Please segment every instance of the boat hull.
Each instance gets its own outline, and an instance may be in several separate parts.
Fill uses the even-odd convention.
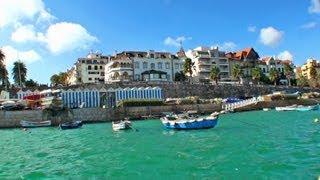
[[[162,123],[163,124],[165,128],[172,129],[177,129],[181,130],[186,129],[205,129],[212,128],[216,126],[218,122],[218,117],[206,117],[208,118],[203,118],[187,120],[171,121],[169,119],[169,121],[164,118],[161,119]]]
[[[118,122],[112,122],[112,127],[114,131],[125,130],[125,129],[129,129],[131,125],[131,122],[129,121],[122,121]]]
[[[46,127],[51,126],[51,122],[50,120],[46,121],[42,121],[38,122],[31,121],[21,120],[20,123],[22,127],[27,128],[42,127]]]
[[[82,121],[74,121],[72,122],[64,123],[59,125],[60,129],[64,130],[69,129],[74,129],[82,127]]]

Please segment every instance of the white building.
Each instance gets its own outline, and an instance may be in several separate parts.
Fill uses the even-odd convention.
[[[193,79],[194,82],[210,82],[209,76],[211,71],[214,66],[218,67],[220,71],[220,81],[227,81],[231,80],[230,76],[229,59],[225,56],[225,52],[221,51],[218,50],[218,47],[212,48],[200,46],[194,49],[187,54],[188,57],[194,62]]]
[[[105,69],[105,82],[108,83],[123,81],[174,81],[176,73],[183,70],[183,60],[185,56],[183,49],[181,48],[177,56],[167,52],[156,52],[151,50],[147,52],[141,51],[124,51],[121,53],[116,53],[110,60]]]
[[[67,72],[71,75],[69,78],[69,84],[73,84],[90,83],[104,82],[105,72],[104,67],[105,69],[105,63],[106,65],[109,61],[109,57],[108,56],[104,56],[103,57],[101,53],[92,53],[92,52],[88,54],[86,58],[78,58],[77,62],[75,63],[73,68]],[[71,77],[74,76],[76,77]]]

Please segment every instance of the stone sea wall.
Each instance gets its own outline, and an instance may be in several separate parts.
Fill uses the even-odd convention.
[[[275,91],[285,91],[291,93],[298,91],[303,93],[308,92],[320,92],[320,89],[314,89],[307,87],[295,87],[283,86],[261,85],[240,85],[236,84],[232,85],[224,85],[198,84],[194,84],[175,82],[122,82],[123,83],[103,84],[87,84],[70,86],[64,89],[75,88],[94,88],[99,89],[103,87],[107,89],[111,88],[115,88],[122,87],[120,88],[130,87],[128,88],[137,87],[158,87],[162,88],[164,94],[164,98],[180,98],[190,96],[198,96],[201,98],[214,98],[219,97],[223,98],[230,97],[256,96],[269,94]]]
[[[0,111],[0,128],[9,128],[20,127],[20,120],[41,121],[52,120],[53,125],[58,125],[61,123],[69,121],[73,119],[77,120],[81,120],[85,123],[108,122],[124,119],[126,117],[130,117],[130,119],[146,119],[150,118],[159,117],[164,112],[182,111],[195,110],[199,113],[207,114],[212,112],[221,110],[221,106],[214,104],[199,104],[199,105],[163,106],[132,107],[106,108],[108,109],[100,108],[94,108],[72,109],[67,110],[63,111],[55,111],[55,112],[43,110],[14,111]]]

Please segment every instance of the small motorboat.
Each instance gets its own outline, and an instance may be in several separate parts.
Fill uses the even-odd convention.
[[[51,120],[45,121],[33,121],[21,120],[20,123],[23,128],[27,128],[40,127],[46,127],[51,126]]]
[[[271,109],[269,108],[263,108],[263,111],[269,111]]]
[[[69,129],[74,129],[82,127],[82,121],[73,121],[69,122],[63,123],[59,125],[60,129],[64,130]]]
[[[278,111],[295,111],[296,110],[298,106],[295,104],[294,105],[282,107],[276,107],[275,110]]]
[[[132,128],[131,121],[130,121],[126,119],[125,120],[115,121],[112,122],[112,127],[114,131],[123,130]]]

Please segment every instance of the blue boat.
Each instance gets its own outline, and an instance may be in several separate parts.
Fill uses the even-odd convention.
[[[59,125],[60,129],[64,130],[69,129],[74,129],[82,127],[82,121],[72,121],[70,122],[64,123]]]
[[[188,114],[176,115],[178,114],[167,115],[164,117],[160,118],[161,121],[164,126],[169,129],[181,129],[179,130],[188,129],[205,129],[212,128],[216,126],[218,122],[218,114],[214,113],[212,114],[204,117],[190,116]]]

